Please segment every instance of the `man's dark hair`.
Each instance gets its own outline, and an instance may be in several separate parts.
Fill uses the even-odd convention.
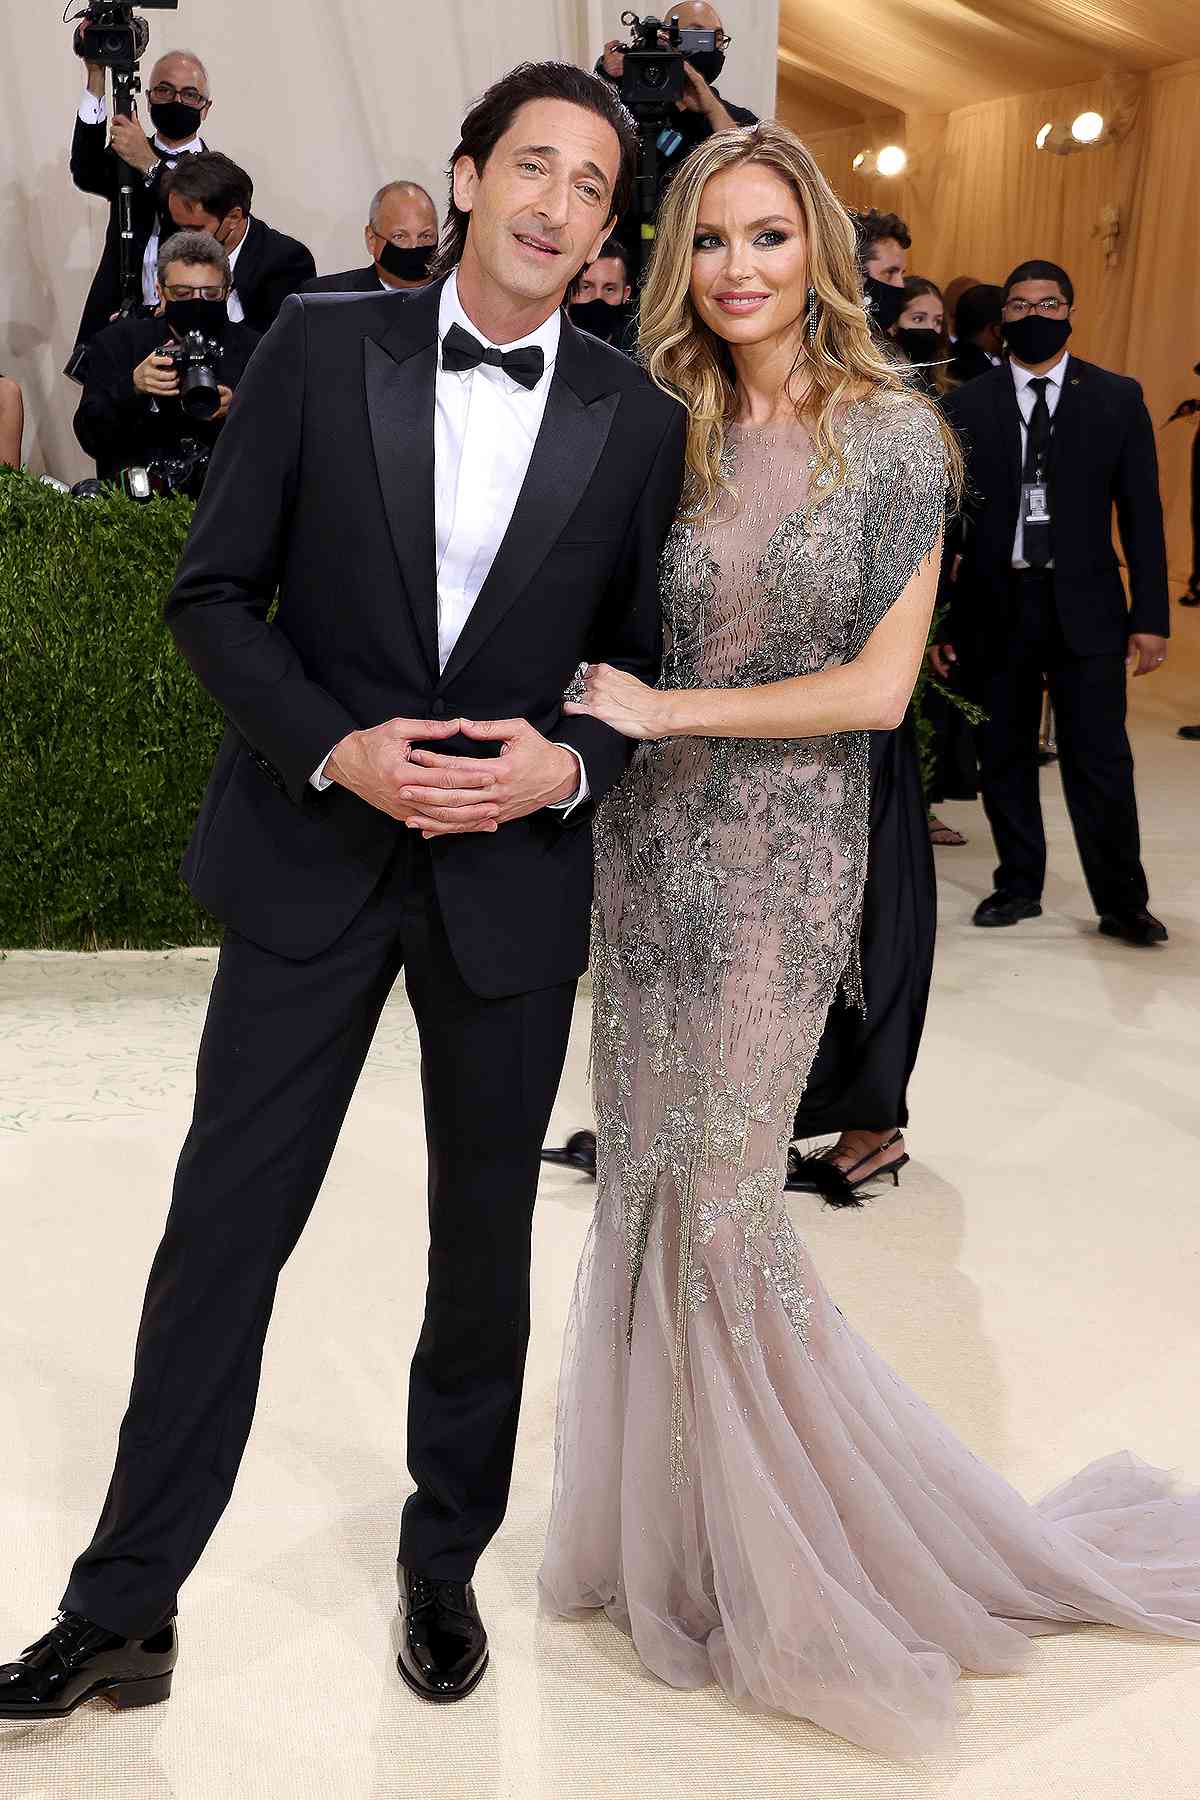
[[[1069,276],[1061,266],[1043,259],[1031,259],[1017,266],[1008,276],[1003,286],[1002,299],[1006,304],[1012,287],[1026,281],[1037,280],[1055,282],[1070,305],[1074,304],[1074,288]]]
[[[231,281],[231,272],[228,254],[224,247],[208,232],[196,230],[181,230],[161,242],[157,262],[157,276],[161,289],[170,265],[177,262],[188,268],[211,266],[219,270],[223,283],[228,287]]]
[[[594,262],[613,258],[621,263],[626,285],[630,283],[629,260],[629,252],[620,239],[614,235],[606,239]],[[578,273],[567,295],[568,303],[577,299],[581,282],[592,265],[586,265]]]
[[[430,271],[432,277],[446,274],[462,260],[470,216],[456,206],[453,196],[453,168],[460,158],[469,157],[479,173],[523,106],[537,100],[559,100],[587,109],[611,126],[618,139],[620,151],[619,171],[611,203],[612,214],[619,219],[631,205],[638,147],[637,125],[611,83],[566,63],[549,61],[523,63],[492,85],[468,113],[461,128],[461,139],[450,160],[451,191],[446,222],[437,254]]]
[[[253,199],[253,183],[248,173],[222,152],[208,151],[182,157],[174,170],[169,172],[164,187],[164,201],[171,194],[200,205],[209,215],[222,219],[237,206],[249,217]]]
[[[990,325],[1000,325],[1002,316],[1003,290],[995,284],[979,283],[964,291],[959,298],[955,311],[955,336],[960,341],[972,341]]]
[[[884,213],[873,208],[850,214],[856,230],[858,261],[864,264],[872,246],[881,240],[894,239],[905,250],[911,248],[912,239],[906,223],[895,213]]]

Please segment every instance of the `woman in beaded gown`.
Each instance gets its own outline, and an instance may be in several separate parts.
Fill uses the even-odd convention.
[[[1126,1452],[1100,1459],[1033,1507],[964,1446],[843,1317],[822,1286],[781,1202],[786,1144],[825,1016],[840,985],[853,995],[867,839],[867,729],[900,722],[924,650],[945,501],[958,453],[930,406],[869,343],[848,220],[802,145],[780,126],[712,136],[681,169],[665,201],[642,311],[642,348],[653,377],[686,398],[691,416],[684,506],[664,553],[664,671],[655,690],[606,665],[589,669],[579,706],[641,742],[626,780],[597,815],[593,1066],[599,1147],[597,1200],[571,1307],[560,1380],[552,1515],[539,1584],[545,1610],[564,1616],[604,1607],[657,1676],[682,1689],[717,1681],[739,1701],[804,1717],[874,1750],[911,1756],[949,1732],[957,1674],[1017,1669],[1033,1635],[1089,1620],[1200,1639],[1200,1497]]]

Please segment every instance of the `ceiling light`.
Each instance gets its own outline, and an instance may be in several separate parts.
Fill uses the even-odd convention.
[[[1035,139],[1035,146],[1040,151],[1045,145],[1054,128],[1053,121],[1047,121],[1040,128],[1036,134]]]
[[[876,160],[876,164],[879,174],[886,177],[893,177],[898,175],[906,168],[907,158],[904,148],[896,145],[887,145],[880,150]]]
[[[1077,142],[1086,144],[1095,142],[1103,132],[1105,123],[1103,116],[1093,110],[1078,115],[1071,125],[1071,133]]]

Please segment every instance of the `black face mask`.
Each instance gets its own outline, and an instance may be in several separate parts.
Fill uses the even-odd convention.
[[[719,78],[725,65],[725,53],[722,49],[711,51],[698,51],[688,54],[685,59],[710,86],[714,85]]]
[[[882,282],[867,272],[863,277],[864,294],[869,318],[873,327],[880,332],[887,332],[897,321],[909,302],[909,295],[903,287]]]
[[[388,241],[377,259],[379,266],[396,279],[412,282],[427,280],[430,264],[435,253],[435,246],[422,246],[411,248],[401,248]]]
[[[620,347],[629,323],[633,310],[630,304],[611,305],[602,299],[595,299],[584,302],[574,302],[569,309],[569,315],[573,324],[589,334]]]
[[[899,327],[894,331],[894,340],[911,362],[924,364],[932,362],[938,358],[941,346],[941,334],[931,328]]]
[[[224,338],[228,319],[226,302],[192,298],[188,300],[167,300],[165,315],[169,327],[181,339],[193,330],[220,341]]]
[[[1070,318],[1053,319],[1034,312],[1021,319],[1003,322],[1002,328],[1007,348],[1023,362],[1035,365],[1052,360],[1065,345],[1072,331]]]
[[[203,109],[188,106],[178,101],[150,105],[150,116],[157,133],[166,141],[180,142],[194,137],[198,134],[203,118]]]

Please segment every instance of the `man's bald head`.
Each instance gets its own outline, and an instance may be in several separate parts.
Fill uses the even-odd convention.
[[[698,29],[723,32],[722,21],[715,7],[702,0],[680,0],[680,4],[671,8],[667,15],[667,22],[676,21],[681,28]]]
[[[169,83],[176,88],[193,87],[207,99],[210,93],[208,73],[202,61],[192,52],[185,50],[174,50],[164,54],[155,64],[151,74],[150,83],[151,88],[161,82]]]

